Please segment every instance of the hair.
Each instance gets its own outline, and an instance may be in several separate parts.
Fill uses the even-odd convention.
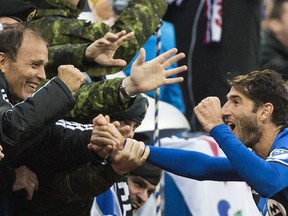
[[[271,4],[270,2],[269,10],[267,12],[267,17],[270,19],[276,19],[281,20],[282,16],[284,12],[283,5],[286,2],[288,2],[288,0],[272,0]]]
[[[2,25],[3,29],[0,33],[0,52],[6,53],[4,54],[13,61],[15,62],[17,58],[18,51],[22,44],[24,39],[24,34],[29,34],[34,37],[38,39],[42,40],[47,44],[46,40],[44,38],[40,32],[32,27],[25,23],[13,23],[15,24],[6,25]]]
[[[274,110],[272,116],[272,121],[276,126],[283,125],[286,121],[288,109],[288,87],[286,81],[284,81],[281,75],[275,71],[270,69],[260,71],[254,71],[248,74],[238,76],[231,80],[229,80],[229,84],[254,102],[254,110],[256,110],[262,105],[269,102],[274,106]]]

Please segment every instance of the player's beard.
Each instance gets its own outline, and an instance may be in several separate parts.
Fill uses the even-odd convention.
[[[238,122],[239,126],[236,126],[241,129],[239,136],[240,141],[246,146],[246,147],[254,149],[253,148],[259,141],[262,134],[262,132],[261,128],[258,123],[256,114],[251,114],[253,115],[241,117]]]

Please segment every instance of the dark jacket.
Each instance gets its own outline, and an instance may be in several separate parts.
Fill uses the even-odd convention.
[[[56,78],[52,80],[43,88],[31,97],[27,98],[24,102],[17,103],[12,101],[10,92],[6,80],[1,71],[0,76],[0,87],[2,96],[0,99],[0,141],[5,155],[4,159],[0,161],[2,170],[0,189],[3,193],[11,191],[13,183],[15,179],[15,174],[12,170],[7,168],[7,164],[14,160],[14,156],[18,154],[23,150],[31,146],[37,140],[44,135],[47,131],[57,120],[71,109],[74,105],[74,100],[68,88],[60,80]],[[50,105],[55,101],[56,97],[62,97],[57,104]],[[46,99],[42,100],[44,96]]]
[[[5,155],[4,159],[0,161],[0,195],[7,195],[11,193],[15,177],[15,173],[14,169],[20,166],[25,165],[37,175],[39,182],[39,190],[34,192],[33,201],[26,201],[26,191],[23,190],[13,193],[13,215],[42,215],[46,213],[42,208],[49,211],[48,215],[53,215],[53,209],[60,214],[63,201],[68,206],[80,208],[79,212],[83,212],[90,203],[90,199],[83,200],[83,205],[68,204],[59,198],[62,192],[65,194],[65,190],[72,185],[66,185],[66,179],[61,179],[54,185],[49,184],[49,180],[53,180],[53,174],[60,170],[65,170],[82,164],[91,163],[95,165],[97,175],[93,177],[98,181],[95,193],[100,193],[111,187],[111,185],[121,177],[111,168],[110,164],[103,164],[103,160],[86,146],[90,141],[91,133],[93,128],[93,124],[82,124],[63,120],[67,112],[74,107],[74,99],[70,91],[64,83],[57,78],[54,78],[37,91],[33,96],[29,97],[23,102],[13,102],[7,83],[1,72],[0,75],[0,87],[2,95],[0,101],[1,125],[0,123],[1,133],[0,140]],[[119,85],[122,79],[116,79],[108,83]],[[51,207],[46,201],[50,196],[54,201]],[[109,89],[109,85],[105,85],[98,83],[104,87],[103,94]],[[118,91],[113,91],[113,99],[115,105],[115,99]],[[82,182],[77,182],[74,187],[78,189]],[[78,191],[81,192],[81,186]]]
[[[282,74],[283,78],[288,81],[288,47],[286,47],[274,36],[273,32],[268,29],[263,29],[261,33],[261,37],[260,56],[260,65],[261,69],[272,69]]]

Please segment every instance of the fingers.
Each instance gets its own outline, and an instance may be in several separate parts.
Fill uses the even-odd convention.
[[[104,39],[108,41],[114,43],[112,42],[117,42],[120,47],[124,42],[128,40],[134,36],[134,32],[130,32],[126,34],[126,31],[124,30],[121,31],[116,33],[116,34],[109,32],[105,34]]]
[[[185,57],[185,54],[184,53],[180,53],[176,55],[172,56],[173,55],[168,55],[169,54],[169,50],[167,56],[164,62],[162,62],[162,67],[165,68],[166,68],[172,64],[176,62],[177,62]],[[172,50],[170,50],[172,54],[173,53]],[[177,49],[176,50],[177,52]]]
[[[115,34],[118,38],[123,36],[127,33],[125,32],[127,31],[123,30],[119,32],[118,32]]]
[[[105,118],[108,123],[110,122],[110,116],[106,115],[105,114]]]
[[[146,148],[143,142],[139,142],[133,139],[127,139],[124,147],[122,150],[114,151],[112,152],[111,156],[112,160],[112,164],[111,164],[114,171],[121,175],[126,173],[138,167],[139,166],[144,163],[149,154],[149,149]]]
[[[4,159],[4,153],[2,151],[3,149],[1,145],[0,146],[0,161],[3,157]]]
[[[109,61],[109,65],[112,66],[119,66],[123,67],[127,65],[127,62],[125,60],[121,59],[112,59]]]
[[[131,32],[127,34],[120,37],[119,38],[117,42],[118,46],[120,46],[125,42],[132,38],[134,36],[134,32]]]
[[[148,157],[150,153],[150,149],[149,146],[145,146],[144,152],[142,156],[143,162],[146,161],[146,160]]]
[[[87,148],[93,151],[99,155],[100,157],[105,158],[109,155],[110,155],[113,150],[113,146],[112,145],[100,146],[95,145],[91,143],[87,145]]]
[[[166,70],[165,69],[164,75],[165,73],[165,77],[169,77],[173,75],[175,75],[181,73],[185,71],[187,71],[187,67],[188,66],[185,65],[181,66],[174,68]]]
[[[86,77],[80,70],[76,68],[72,65],[60,65],[58,68],[58,78],[64,82],[70,90],[72,92],[73,96],[76,92],[85,81],[86,79]]]
[[[118,41],[116,40],[120,37],[119,36],[123,35],[123,33],[125,34],[126,33],[123,29],[122,31],[115,34],[110,32],[107,32],[104,36],[103,38],[107,40],[108,41],[113,42]]]
[[[38,190],[38,186],[33,182],[29,183],[31,184],[26,184],[24,189],[25,189],[27,193],[26,198],[28,200],[32,200],[33,196],[35,190]]]
[[[104,117],[102,114],[99,115],[93,119],[93,124],[94,126],[90,140],[90,144],[87,145],[88,148],[92,150],[100,156],[104,158],[105,157],[109,154],[110,154],[113,149],[117,149],[122,148],[123,143],[124,139],[120,133],[114,125],[115,124],[117,124],[117,122],[113,123],[109,123],[110,119],[108,115]],[[120,124],[119,121],[118,124]]]
[[[121,125],[119,121],[115,121],[111,123],[117,128],[118,130]]]
[[[131,127],[128,125],[124,125],[126,126],[121,127],[118,129],[121,134],[124,138],[132,138],[133,136],[133,134],[131,132]]]
[[[138,65],[142,65],[145,61],[146,57],[146,53],[144,48],[140,48],[140,52],[139,55],[133,64]]]
[[[113,137],[112,135],[107,132],[100,132],[98,133],[96,135],[96,133],[91,136],[90,141],[93,144],[101,146],[110,145],[114,146],[115,145],[119,144],[119,139],[118,141],[117,137]]]
[[[21,166],[21,167],[15,169],[16,176],[15,181],[13,185],[13,191],[18,191],[22,189],[25,189],[27,193],[26,199],[31,200],[33,196],[35,190],[38,190],[39,184],[37,177],[30,169],[25,166]]]
[[[166,59],[168,59],[172,56],[176,54],[178,50],[175,48],[173,48],[169,50],[160,55],[153,60],[155,60],[162,64],[168,60]],[[162,68],[165,68],[170,65],[166,64],[162,66],[164,67]]]
[[[100,125],[105,125],[109,123],[110,121],[110,117],[109,119],[105,117],[101,114],[99,114],[99,115],[95,117],[92,121],[93,121],[93,126]]]
[[[131,139],[128,138],[124,147],[123,151],[129,152],[129,156],[135,158],[136,161],[143,156],[145,150],[145,146],[143,142],[139,142],[135,140]]]
[[[102,46],[104,48],[108,48],[111,44],[111,42],[107,40],[102,38],[103,39],[99,39],[95,45],[96,46]]]

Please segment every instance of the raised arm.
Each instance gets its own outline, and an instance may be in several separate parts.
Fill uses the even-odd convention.
[[[101,38],[108,32],[116,33],[125,30],[127,33],[134,32],[135,36],[119,47],[114,57],[116,59],[122,59],[127,62],[130,62],[134,56],[144,44],[151,35],[156,29],[167,8],[167,4],[165,0],[131,0],[128,6],[119,16],[117,20],[112,27],[100,22],[92,23],[88,23],[84,20],[71,19],[66,13],[60,14],[63,16],[51,16],[51,10],[39,10],[37,14],[37,18],[29,22],[31,25],[44,30],[44,35],[46,35],[50,44],[49,53],[49,63],[46,70],[48,79],[55,75],[55,68],[56,68],[65,61],[66,64],[73,64],[81,70],[87,72],[90,76],[95,77],[114,73],[123,69],[123,65],[110,67],[100,65],[92,61],[85,60],[85,51],[88,45]],[[74,31],[76,27],[79,27],[80,31]],[[67,26],[73,26],[74,28],[67,28]],[[66,14],[67,18],[63,18]],[[47,25],[48,21],[51,25]],[[54,48],[53,46],[58,46]]]
[[[92,117],[93,117],[101,113],[105,115],[120,112],[130,107],[133,103],[133,98],[127,98],[127,95],[123,95],[123,87],[127,94],[131,96],[155,89],[160,86],[176,83],[183,81],[183,77],[169,77],[172,75],[180,73],[188,69],[186,66],[181,66],[171,69],[165,69],[170,65],[178,61],[184,57],[183,53],[177,54],[177,49],[172,49],[164,53],[150,61],[145,62],[145,50],[141,49],[139,57],[133,64],[130,76],[124,79],[120,78],[105,80],[99,82],[95,82],[91,84],[83,85],[75,95],[76,105],[72,111],[68,114],[67,119],[70,120],[76,120],[84,123],[88,123],[92,122]]]

